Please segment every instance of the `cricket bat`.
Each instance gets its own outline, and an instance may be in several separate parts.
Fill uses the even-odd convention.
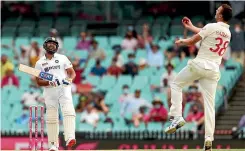
[[[21,64],[19,64],[19,71],[21,71],[34,76],[37,77],[38,77],[44,80],[49,81],[53,81],[54,76],[51,74],[44,72],[41,71],[37,69]]]

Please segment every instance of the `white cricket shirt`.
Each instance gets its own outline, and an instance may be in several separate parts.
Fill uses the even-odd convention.
[[[46,72],[52,74],[60,80],[67,78],[67,74],[66,69],[67,69],[72,67],[72,64],[66,56],[59,54],[55,53],[53,58],[51,60],[47,59],[45,55],[39,59],[36,63],[35,68],[40,70],[44,72]]]
[[[231,34],[230,30],[229,29],[229,25],[225,23],[221,22],[217,22],[219,23],[212,23],[208,24],[204,27],[201,30],[198,34],[202,37],[201,44],[196,59],[198,60],[202,60],[204,68],[207,69],[216,70],[214,71],[219,71],[219,66],[221,63],[222,57],[224,54],[230,42]]]

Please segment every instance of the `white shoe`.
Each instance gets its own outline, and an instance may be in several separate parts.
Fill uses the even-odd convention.
[[[76,143],[76,139],[74,138],[69,138],[66,142],[66,146],[69,147],[73,147]]]
[[[204,151],[212,151],[212,141],[210,137],[208,137],[205,139],[204,146]]]
[[[172,122],[170,126],[169,126],[165,129],[165,133],[167,133],[171,134],[177,132],[175,131],[185,125],[186,122],[185,121],[183,118],[184,117],[175,117],[172,119],[170,119]]]
[[[58,151],[58,149],[55,145],[51,145],[51,148],[50,146],[49,151]]]

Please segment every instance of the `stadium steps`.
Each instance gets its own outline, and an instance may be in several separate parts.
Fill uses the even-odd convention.
[[[244,72],[240,80],[235,87],[234,92],[232,96],[229,100],[228,108],[222,113],[217,117],[216,124],[216,130],[230,130],[234,127],[237,127],[238,124],[240,119],[244,114],[245,104],[245,74]],[[227,134],[223,135],[221,134],[217,135],[216,133],[215,137],[217,138],[221,138],[226,139],[232,138],[232,136]]]

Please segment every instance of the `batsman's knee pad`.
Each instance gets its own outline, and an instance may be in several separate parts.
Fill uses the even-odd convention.
[[[76,116],[75,111],[73,104],[69,104],[71,103],[67,104],[63,104],[61,107],[61,110],[64,117],[69,116],[74,116],[75,117]]]
[[[46,108],[46,115],[47,117],[46,122],[49,123],[59,123],[58,116],[58,109],[54,107],[50,106]]]

